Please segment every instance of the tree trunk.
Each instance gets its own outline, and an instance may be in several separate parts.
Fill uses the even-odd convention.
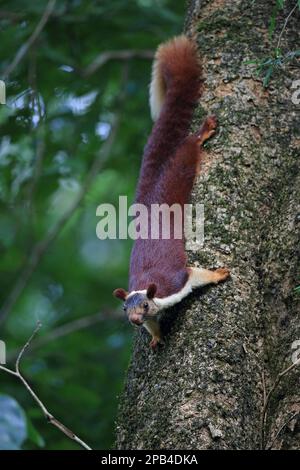
[[[271,57],[284,22],[296,2],[286,1],[286,8],[280,11],[272,41],[268,34],[268,27],[275,2],[236,0],[191,0],[187,15],[185,31],[197,41],[206,85],[192,126],[197,129],[206,114],[216,114],[219,122],[218,132],[206,147],[202,172],[194,186],[192,203],[204,203],[205,219],[205,242],[202,250],[189,253],[189,263],[209,268],[225,266],[231,269],[231,279],[223,284],[198,291],[163,315],[162,324],[166,337],[166,346],[154,355],[150,350],[148,333],[139,331],[136,336],[133,354],[120,407],[117,430],[117,445],[119,449],[253,449],[270,447],[291,449],[300,448],[300,396],[299,367],[295,367],[283,376],[266,403],[266,397],[280,372],[292,364],[292,342],[300,340],[299,295],[293,290],[297,283],[297,268],[299,264],[300,183],[299,172],[299,105],[292,103],[292,82],[299,78],[299,63],[290,61],[272,75],[269,88],[263,88],[262,77],[256,77],[254,66],[244,62]],[[282,35],[281,46],[283,53],[297,49],[299,11],[294,10]]]

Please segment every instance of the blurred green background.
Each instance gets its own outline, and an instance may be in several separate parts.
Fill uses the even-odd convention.
[[[128,264],[131,242],[124,240],[99,240],[96,236],[96,207],[102,203],[118,203],[119,194],[133,200],[143,148],[151,127],[148,105],[148,87],[151,65],[149,58],[159,43],[182,30],[185,2],[173,0],[83,0],[41,1],[10,0],[0,2],[0,78],[6,82],[7,103],[0,106],[0,303],[0,339],[7,343],[7,367],[14,367],[16,355],[40,320],[43,326],[23,360],[22,371],[51,413],[76,433],[94,449],[106,449],[114,446],[114,425],[118,403],[130,354],[133,329],[128,326],[118,301],[111,296],[115,287],[127,287]],[[79,449],[79,446],[46,422],[39,408],[16,378],[0,370],[0,448],[47,449]],[[89,67],[101,53],[106,53],[96,68]],[[127,58],[118,54],[111,60],[111,51],[128,51]],[[32,36],[39,24],[35,40]]]

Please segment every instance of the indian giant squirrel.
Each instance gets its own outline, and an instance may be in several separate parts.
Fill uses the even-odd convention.
[[[183,34],[159,46],[154,59],[150,89],[150,101],[151,115],[155,122],[145,149],[136,194],[136,203],[142,204],[148,208],[150,213],[152,204],[178,204],[182,207],[188,203],[193,185],[199,166],[202,145],[216,130],[216,117],[208,116],[198,132],[194,134],[189,133],[193,112],[202,91],[201,68],[197,53],[196,45]],[[176,239],[173,234],[169,239],[139,238],[135,241],[131,255],[128,291],[120,288],[114,291],[114,295],[124,302],[124,308],[131,323],[144,326],[152,336],[150,346],[154,349],[163,342],[158,319],[158,312],[178,303],[194,289],[212,283],[223,281],[229,276],[229,270],[225,268],[210,270],[187,266],[184,238]],[[171,219],[171,234],[175,219]]]

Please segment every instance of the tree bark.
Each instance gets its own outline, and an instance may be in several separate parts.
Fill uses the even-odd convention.
[[[231,269],[231,279],[223,284],[197,291],[177,306],[165,312],[161,322],[166,335],[166,345],[156,355],[150,351],[147,332],[137,331],[133,354],[120,407],[117,429],[117,448],[122,449],[253,449],[270,448],[300,449],[300,396],[299,365],[284,375],[269,398],[263,419],[264,399],[280,372],[292,364],[292,342],[300,339],[299,296],[293,290],[299,281],[299,225],[300,221],[299,132],[299,105],[292,103],[292,81],[299,79],[299,63],[295,60],[276,70],[267,89],[262,86],[262,77],[256,77],[255,67],[246,62],[272,56],[280,31],[295,2],[288,1],[278,17],[273,39],[269,38],[268,27],[274,6],[272,2],[243,0],[191,0],[186,19],[186,33],[197,41],[205,80],[205,90],[195,115],[192,129],[197,129],[207,114],[216,114],[219,122],[218,133],[206,146],[202,171],[194,186],[192,202],[205,204],[205,242],[202,250],[189,253],[189,263],[209,268],[225,266]],[[281,48],[284,52],[296,50],[299,24],[299,11],[294,10],[282,35]]]

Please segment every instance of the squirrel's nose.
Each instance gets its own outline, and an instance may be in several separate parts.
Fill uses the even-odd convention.
[[[140,315],[136,314],[132,314],[130,317],[130,321],[134,324],[138,325],[142,325],[143,321],[142,317]]]

